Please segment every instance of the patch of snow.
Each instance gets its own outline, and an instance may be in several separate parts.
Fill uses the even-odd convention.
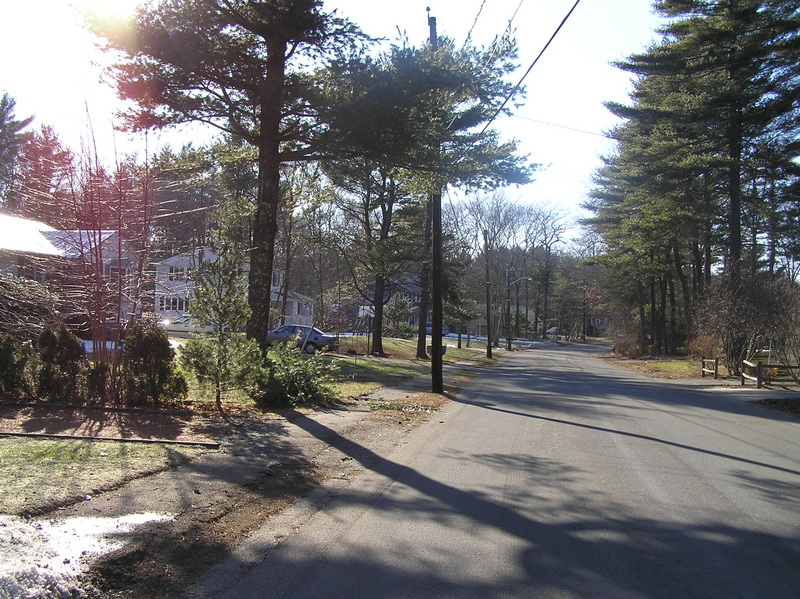
[[[77,580],[88,560],[121,548],[126,542],[125,535],[139,525],[151,522],[169,520],[171,516],[160,514],[147,513],[128,515],[118,518],[72,518],[61,520],[32,520],[11,516],[0,516],[0,599],[57,599],[79,597]]]
[[[546,340],[542,340],[544,341],[516,342],[515,340],[514,344],[521,348],[532,349],[538,347],[545,347],[557,345],[555,342]]]

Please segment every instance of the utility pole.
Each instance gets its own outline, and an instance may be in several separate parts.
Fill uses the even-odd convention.
[[[486,357],[491,360],[493,358],[492,351],[491,302],[491,284],[490,275],[488,231],[485,228],[482,232],[484,241],[484,255],[485,277],[485,295],[486,317],[486,330],[487,342]]]
[[[432,246],[431,257],[431,306],[432,310],[431,327],[431,389],[433,393],[444,393],[442,361],[442,326],[443,322],[442,307],[442,247],[441,184],[436,173],[435,189],[430,199],[431,205]],[[427,8],[431,48],[435,53],[438,49],[438,42],[435,17],[430,16],[430,8]]]
[[[506,337],[506,348],[509,352],[512,348],[511,337],[511,293],[510,295],[511,288],[510,275],[511,271],[510,268],[506,270],[507,294],[506,319],[505,327]]]

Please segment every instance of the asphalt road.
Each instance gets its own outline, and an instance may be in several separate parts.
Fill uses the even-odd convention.
[[[257,563],[229,563],[211,574],[200,594],[210,598],[493,598],[800,598],[800,421],[744,402],[762,392],[655,381],[591,358],[592,346],[515,352],[473,383],[457,399],[414,433],[408,443],[381,457],[355,481],[343,487],[338,497]],[[249,549],[258,554],[257,535]]]

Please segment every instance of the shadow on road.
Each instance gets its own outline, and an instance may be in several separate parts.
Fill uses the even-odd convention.
[[[703,524],[668,513],[663,520],[632,517],[629,509],[598,489],[592,497],[576,496],[569,481],[581,471],[553,458],[488,453],[463,457],[495,468],[523,473],[532,480],[525,493],[498,501],[489,493],[457,488],[354,444],[315,420],[299,416],[293,423],[313,436],[327,440],[365,468],[417,493],[384,493],[377,497],[354,486],[338,496],[337,504],[369,507],[420,527],[444,525],[470,539],[474,564],[452,563],[464,555],[431,554],[430,546],[396,540],[378,556],[352,550],[342,559],[337,551],[299,555],[277,550],[230,589],[226,597],[256,597],[266,587],[274,597],[532,597],[653,598],[700,597],[795,598],[800,584],[796,536],[783,538],[755,532],[745,524],[710,519]],[[520,384],[520,395],[499,398],[497,403],[466,398],[459,401],[488,410],[657,443],[800,476],[798,470],[776,467],[756,459],[745,458],[560,417],[553,412],[590,416],[599,402],[614,402],[620,393],[649,402],[640,409],[658,409],[658,403],[670,401],[693,408],[699,399],[630,376],[601,373],[593,370],[540,373],[533,388],[527,388],[526,363],[511,361],[498,367],[490,376],[503,378],[501,389]],[[493,544],[482,545],[482,538],[500,531],[516,549],[517,559],[492,578],[480,569],[492,561]],[[745,407],[715,404],[706,408],[751,414]],[[535,402],[540,414],[514,409],[514,404]],[[774,490],[776,502],[794,489],[785,486]],[[548,506],[532,515],[529,506],[534,502]],[[551,395],[566,388],[569,392],[557,402]],[[750,480],[750,484],[762,486],[766,481]],[[345,536],[338,541],[345,546],[350,542]]]

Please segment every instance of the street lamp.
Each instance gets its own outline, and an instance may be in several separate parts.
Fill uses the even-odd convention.
[[[511,351],[511,293],[510,295],[511,286],[523,280],[530,281],[533,277],[525,276],[521,277],[513,281],[510,281],[510,270],[506,270],[507,284],[507,306],[506,331],[506,349]]]

